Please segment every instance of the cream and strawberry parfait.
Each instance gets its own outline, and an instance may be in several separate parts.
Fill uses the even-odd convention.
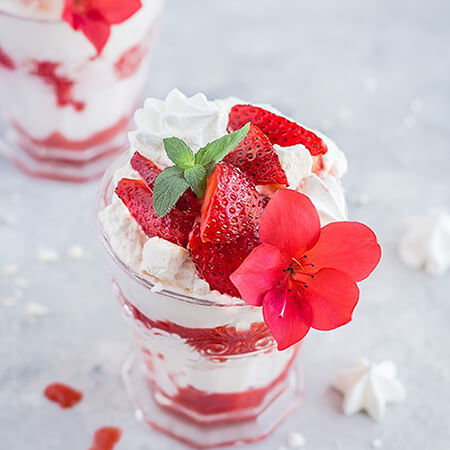
[[[17,166],[30,175],[72,181],[84,181],[100,175],[126,145],[125,137],[130,118],[142,99],[146,85],[150,56],[157,33],[163,0],[130,0],[126,1],[104,0],[0,0],[0,86],[2,131],[0,151]]]
[[[137,129],[129,134],[130,148],[105,175],[101,188],[98,214],[101,233],[109,258],[114,287],[136,340],[137,350],[123,369],[126,383],[141,418],[151,426],[197,448],[256,441],[268,435],[303,399],[303,388],[296,357],[309,329],[332,330],[349,322],[359,299],[358,282],[369,276],[379,262],[381,251],[374,232],[361,223],[347,221],[345,200],[340,180],[347,167],[345,156],[330,139],[286,117],[270,106],[251,104],[235,98],[209,102],[202,93],[189,97],[174,89],[165,100],[148,99],[135,115]]]

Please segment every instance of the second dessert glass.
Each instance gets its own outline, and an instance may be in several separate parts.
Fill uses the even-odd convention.
[[[123,375],[127,389],[134,403],[138,418],[154,428],[195,448],[207,448],[261,440],[273,431],[280,422],[302,402],[303,396],[302,378],[296,358],[300,344],[295,345],[284,351],[279,352],[270,332],[258,316],[258,309],[238,302],[222,304],[169,291],[155,291],[153,284],[124,263],[115,253],[100,223],[100,231],[108,256],[115,292],[119,299],[123,313],[134,335],[137,349],[124,366]],[[105,174],[100,191],[98,211],[102,211],[111,201],[114,188],[113,174],[128,158],[127,152]]]
[[[127,126],[136,106],[141,102],[147,79],[149,62],[159,23],[163,0],[145,0],[141,9],[124,22],[114,26],[109,39],[101,54],[97,55],[94,47],[81,32],[75,30],[63,20],[46,20],[16,16],[0,11],[0,89],[2,125],[0,141],[2,153],[26,173],[33,176],[71,181],[86,181],[100,175],[125,144]]]

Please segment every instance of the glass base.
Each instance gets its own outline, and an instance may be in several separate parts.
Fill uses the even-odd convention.
[[[193,422],[160,407],[155,400],[153,392],[145,375],[145,367],[137,352],[129,356],[122,369],[122,376],[128,393],[131,398],[136,409],[136,417],[140,420],[156,430],[193,448],[206,449],[256,442],[264,439],[274,431],[283,420],[303,402],[304,394],[302,373],[298,362],[294,362],[289,374],[285,388],[261,413],[255,420],[209,425],[203,425]]]
[[[101,148],[92,149],[97,151],[97,155],[84,159],[86,152],[83,155],[78,152],[78,159],[73,151],[61,150],[59,155],[65,154],[71,157],[54,157],[55,153],[55,149],[51,149],[46,155],[44,149],[39,149],[39,153],[32,148],[25,145],[20,145],[15,141],[13,133],[7,133],[4,139],[0,140],[0,153],[23,172],[32,177],[50,179],[60,181],[83,183],[101,177],[106,169],[117,157],[124,147],[123,136],[117,139],[117,142],[111,142]]]

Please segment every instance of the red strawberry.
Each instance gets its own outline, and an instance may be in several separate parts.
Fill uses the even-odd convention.
[[[260,244],[258,235],[255,230],[246,235],[242,236],[235,241],[227,244],[204,243],[201,238],[200,226],[200,222],[197,220],[190,235],[188,248],[190,249],[191,256],[200,277],[209,283],[211,289],[217,290],[222,293],[237,297],[241,296],[229,277],[238,268],[253,249]]]
[[[240,143],[240,144],[222,160],[238,168],[257,185],[276,184],[280,184],[287,185],[287,179],[279,161],[279,159],[268,137],[255,125],[251,124],[248,134]]]
[[[208,177],[207,186],[203,201],[200,231],[203,242],[224,243],[235,241],[241,236],[256,229],[261,210],[260,197],[252,181],[248,179],[237,169],[225,163],[221,162],[216,165],[212,174]]]
[[[228,131],[234,131],[240,128],[250,121],[250,122],[258,127],[268,137],[272,144],[276,144],[282,146],[290,146],[298,144],[304,145],[310,152],[312,156],[316,156],[320,154],[325,154],[328,150],[324,141],[314,133],[283,117],[275,114],[262,108],[250,105],[235,105],[231,110],[229,116]]]
[[[153,192],[154,183],[157,177],[162,171],[150,160],[146,158],[138,152],[135,152],[130,161],[131,167],[140,174],[150,191]],[[197,213],[200,209],[200,201],[195,195],[192,190],[188,189],[180,199],[176,205],[177,209],[184,211],[190,209],[195,210]]]
[[[153,194],[144,181],[124,178],[119,181],[115,191],[148,237],[158,236],[181,246],[186,247],[194,222],[199,213],[199,209],[192,208],[183,203],[183,211],[177,207],[161,218],[158,217],[153,207]]]
[[[152,161],[146,158],[138,152],[135,152],[133,156],[130,161],[131,167],[139,173],[145,182],[148,188],[152,191],[154,186],[154,182],[161,171]]]

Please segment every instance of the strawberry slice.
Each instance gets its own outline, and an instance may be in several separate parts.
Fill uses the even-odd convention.
[[[152,161],[146,158],[138,152],[136,151],[130,161],[131,167],[139,173],[145,182],[148,188],[153,192],[154,183],[157,177],[161,171]]]
[[[236,168],[225,163],[221,162],[216,165],[212,174],[208,177],[207,186],[203,201],[200,231],[202,242],[221,243],[228,243],[236,240],[240,237],[256,229],[261,210],[260,197],[252,181],[247,178]]]
[[[217,290],[223,294],[240,297],[239,292],[229,278],[232,273],[241,265],[244,260],[255,247],[261,244],[256,230],[240,237],[233,242],[226,244],[217,244],[201,241],[200,221],[197,221],[190,235],[188,247],[193,261],[200,277],[209,283],[211,289]]]
[[[274,148],[268,137],[255,125],[251,124],[250,128],[246,137],[240,142],[238,146],[225,157],[224,161],[238,168],[257,185],[276,184],[288,185],[287,179]]]
[[[184,194],[180,201],[182,204],[182,209],[178,209],[178,205],[167,214],[161,218],[158,217],[153,207],[153,193],[143,180],[127,179],[125,178],[120,180],[115,190],[116,193],[123,202],[148,237],[152,237],[157,236],[181,246],[186,247],[189,239],[189,234],[192,229],[195,220],[199,213],[199,207],[197,202],[197,208],[191,207],[189,202],[183,201]]]
[[[324,141],[314,133],[283,117],[275,114],[262,108],[250,105],[241,105],[233,106],[229,115],[229,122],[227,128],[229,132],[237,130],[250,121],[253,124],[260,128],[263,133],[268,137],[272,144],[276,144],[284,147],[299,144],[304,145],[310,152],[313,157],[321,154],[325,154],[328,150]]]

